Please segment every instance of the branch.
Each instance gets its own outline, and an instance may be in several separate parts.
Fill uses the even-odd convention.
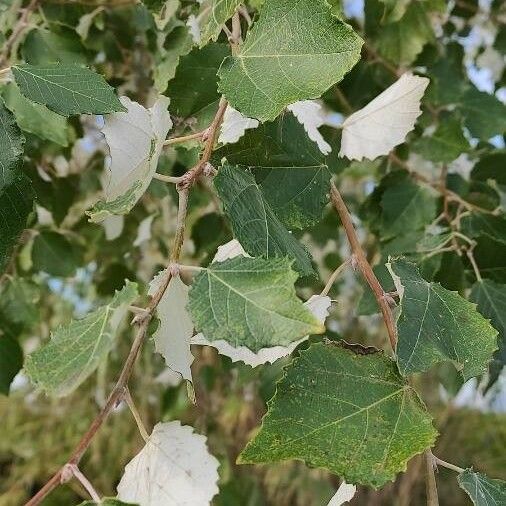
[[[2,50],[0,54],[0,66],[2,66],[8,59],[13,46],[27,25],[27,20],[30,13],[34,11],[38,4],[38,0],[32,0],[26,8],[20,10],[22,13],[13,30],[10,36],[4,44]]]
[[[434,459],[435,464],[449,469],[454,471],[458,473],[462,473],[466,470],[462,468],[453,464],[447,462],[439,458],[434,455],[432,455],[433,461]]]
[[[439,506],[437,487],[434,470],[435,466],[435,462],[434,458],[430,449],[424,452],[424,456],[426,465],[426,490],[427,506]]]
[[[164,143],[163,145],[166,146],[182,143],[186,142],[190,140],[199,139],[204,140],[205,137],[208,132],[208,129],[199,132],[179,137],[175,137],[167,139]]]
[[[137,357],[145,339],[148,326],[160,301],[164,294],[172,278],[176,275],[178,270],[177,266],[183,244],[186,219],[189,190],[195,181],[203,172],[211,157],[217,133],[222,121],[227,104],[226,100],[222,98],[216,115],[208,130],[208,135],[203,153],[198,163],[183,176],[182,182],[177,186],[179,197],[179,202],[175,236],[171,253],[169,266],[165,271],[160,285],[143,312],[137,309],[138,315],[132,320],[132,325],[137,327],[137,332],[126,360],[119,377],[104,406],[81,439],[64,466],[60,468],[35,496],[24,505],[26,506],[37,506],[53,490],[61,484],[68,466],[77,466],[90,444],[97,431],[117,404],[125,398],[125,390]]]
[[[336,268],[331,275],[324,288],[320,294],[322,296],[327,296],[334,283],[343,270],[351,263],[353,263],[353,257],[352,257],[348,259],[347,259]]]
[[[364,251],[359,241],[348,210],[334,182],[331,182],[331,200],[341,219],[357,265],[373,292],[382,313],[387,329],[392,350],[395,352],[397,340],[397,335],[395,322],[392,311],[388,303],[387,295],[384,291],[367,259]]]

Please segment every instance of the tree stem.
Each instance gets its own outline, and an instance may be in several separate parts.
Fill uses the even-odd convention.
[[[395,353],[397,338],[396,326],[392,311],[388,303],[386,295],[366,257],[356,233],[350,214],[334,182],[331,182],[331,200],[340,217],[353,253],[358,267],[372,290],[383,315],[383,317],[388,333],[390,342],[392,349]]]
[[[426,466],[426,488],[427,506],[439,506],[438,494],[437,489],[437,485],[434,470],[434,465],[435,461],[431,451],[427,449],[424,454]]]
[[[208,130],[207,129],[200,132],[199,132],[178,137],[170,138],[165,141],[163,145],[166,146],[174,145],[175,144],[187,142],[187,141],[197,139],[202,139],[206,134]]]
[[[130,410],[133,416],[138,428],[141,435],[145,442],[147,442],[149,438],[149,435],[143,422],[139,412],[133,400],[128,387],[125,385],[124,394],[124,399]]]

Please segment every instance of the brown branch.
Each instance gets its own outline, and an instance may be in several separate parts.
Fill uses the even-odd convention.
[[[4,65],[8,61],[10,53],[14,45],[18,38],[22,33],[27,26],[27,20],[30,13],[34,11],[38,4],[38,0],[31,0],[27,7],[23,9],[20,9],[21,15],[14,28],[11,34],[7,40],[4,44],[2,50],[0,54],[0,67]]]
[[[196,133],[190,134],[183,136],[170,138],[165,141],[163,145],[166,146],[172,145],[189,141],[190,140],[199,139],[203,140],[206,135],[208,131],[207,129]]]
[[[434,470],[435,466],[434,458],[430,449],[424,452],[424,456],[426,465],[426,492],[427,506],[439,506],[438,494],[437,487]]]
[[[95,435],[110,413],[119,402],[124,399],[126,389],[135,362],[144,342],[148,326],[160,301],[177,270],[175,266],[178,262],[184,240],[184,236],[189,190],[194,181],[201,175],[210,159],[214,146],[215,139],[228,103],[222,98],[216,115],[209,129],[209,133],[201,159],[197,164],[185,174],[185,184],[178,185],[179,203],[176,230],[170,258],[170,263],[156,292],[152,297],[146,308],[144,313],[140,312],[131,323],[137,328],[137,332],[126,360],[119,377],[104,406],[81,439],[68,460],[32,498],[24,506],[37,506],[53,490],[61,484],[68,466],[77,466],[85,453]]]
[[[364,251],[357,236],[350,214],[334,182],[331,182],[331,200],[341,219],[357,265],[365,279],[373,292],[382,313],[388,333],[391,346],[393,351],[395,352],[397,340],[397,335],[395,322],[391,308],[388,302],[388,298],[372,269],[367,259]]]

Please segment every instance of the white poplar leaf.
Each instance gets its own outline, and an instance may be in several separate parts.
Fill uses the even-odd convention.
[[[139,246],[151,238],[151,228],[154,217],[154,215],[150,215],[142,220],[139,225],[137,235],[134,241],[133,246]]]
[[[222,262],[240,255],[243,256],[248,257],[250,256],[244,250],[242,246],[237,239],[232,239],[232,240],[218,247],[217,253],[215,255],[212,262]]]
[[[149,185],[156,170],[159,158],[168,132],[173,125],[168,111],[169,99],[164,96],[160,96],[151,109],[147,109],[124,96],[119,100],[127,108],[127,112],[114,113],[105,116],[103,132],[110,151],[111,163],[108,180],[105,190],[105,202],[98,202],[88,214],[91,222],[99,222],[111,214],[127,214],[142,196]]]
[[[188,301],[188,288],[178,276],[172,278],[166,290],[157,307],[157,315],[161,323],[153,335],[155,346],[155,350],[163,356],[168,367],[182,376],[187,382],[189,396],[194,402],[194,393],[192,383],[191,365],[194,359],[190,349],[190,342],[193,332],[193,324],[186,308]],[[158,289],[165,271],[161,271],[151,282],[148,294],[152,296]]]
[[[234,347],[224,340],[217,340],[210,342],[201,332],[192,338],[191,343],[201,345],[212,346],[222,355],[228,356],[234,362],[243,362],[253,368],[268,362],[271,363],[292,353],[295,348],[302,342],[308,339],[309,336],[305,336],[287,346],[277,346],[259,349],[256,353],[245,346]],[[326,296],[314,295],[308,301],[304,303],[323,324],[328,314],[331,303],[331,299]]]
[[[193,41],[195,44],[199,44],[201,40],[201,30],[199,22],[199,19],[193,14],[191,14],[188,18],[186,24],[188,28]]]
[[[111,215],[106,217],[102,223],[102,225],[105,231],[106,241],[112,241],[119,237],[123,231],[124,223],[124,216],[120,215]]]
[[[321,126],[325,123],[325,116],[322,110],[322,106],[318,102],[311,100],[304,100],[292,104],[287,107],[288,110],[292,112],[297,119],[304,127],[310,139],[317,143],[320,150],[324,155],[328,155],[332,150],[331,146],[325,141],[318,129]]]
[[[219,490],[217,485],[219,461],[209,453],[206,442],[206,437],[193,432],[193,427],[183,425],[178,421],[163,423],[157,423],[144,447],[127,465],[117,489],[120,500],[146,506],[208,506]]]
[[[379,156],[388,154],[394,147],[404,142],[406,136],[414,127],[415,121],[421,113],[420,101],[429,82],[428,78],[405,73],[393,84],[379,95],[363,108],[349,116],[343,123],[341,147],[339,156],[357,160],[365,158],[372,160]]]
[[[258,120],[245,117],[238,111],[229,105],[225,112],[218,141],[222,144],[228,144],[237,142],[245,133],[246,129],[252,129],[257,128],[260,124]]]
[[[327,506],[340,506],[346,503],[351,500],[354,496],[356,492],[356,486],[351,484],[347,484],[344,480],[336,492],[336,494],[332,497]]]

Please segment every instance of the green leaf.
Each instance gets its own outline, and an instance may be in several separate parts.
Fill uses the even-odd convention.
[[[245,166],[252,170],[266,200],[282,223],[291,228],[302,228],[317,223],[321,218],[324,206],[329,202],[327,196],[330,185],[330,175],[324,158],[316,143],[309,139],[304,128],[291,113],[285,112],[273,122],[264,123],[254,130],[248,130],[238,142],[226,145],[216,151],[215,160],[225,157],[230,164]]]
[[[458,482],[460,487],[466,492],[473,502],[474,506],[498,506],[506,504],[506,481],[498,479],[492,479],[483,474],[474,472],[470,469],[467,469],[458,475]]]
[[[349,349],[334,343],[315,343],[305,350],[287,368],[269,405],[260,430],[239,456],[238,463],[265,463],[290,459],[301,459],[309,465],[327,469],[352,483],[378,487],[395,478],[396,474],[404,470],[410,458],[432,446],[437,434],[431,423],[431,418],[416,393],[398,373],[395,363],[376,350],[354,346]]]
[[[477,304],[477,308],[483,316],[490,319],[492,326],[499,331],[498,340],[499,348],[494,356],[494,360],[491,366],[491,371],[493,375],[497,375],[505,364],[506,366],[506,285],[497,283],[491,280],[486,279],[481,281],[477,281],[473,286],[469,297],[471,301]]]
[[[289,257],[295,261],[294,268],[303,275],[310,275],[314,273],[309,254],[288,231],[277,217],[261,191],[252,174],[248,170],[241,167],[225,164],[214,179],[214,185],[223,204],[225,212],[231,221],[233,231],[235,236],[248,254],[252,256],[263,256],[267,258],[280,257]]]
[[[436,201],[430,192],[415,182],[408,176],[401,175],[401,177],[394,180],[393,183],[388,185],[381,197],[380,205],[382,209],[380,226],[383,239],[394,237],[407,231],[421,229],[430,223],[436,216]]]
[[[411,3],[408,7],[403,17],[398,21],[382,26],[377,37],[377,47],[382,56],[394,63],[400,66],[405,66],[411,64],[422,50],[425,44],[434,38],[432,27],[424,6],[421,2],[416,1]]]
[[[77,260],[76,259],[73,246],[64,235],[51,231],[41,231],[35,238],[32,249],[32,256],[33,268],[38,271],[43,271],[51,275],[56,276],[69,277],[75,274]]]
[[[470,147],[469,143],[465,137],[459,120],[452,117],[441,120],[435,132],[420,138],[413,143],[414,150],[420,154],[426,159],[435,162],[449,163],[454,160],[462,153],[468,151]]]
[[[13,247],[26,224],[27,218],[33,207],[33,193],[30,181],[24,174],[21,169],[23,161],[23,155],[25,139],[17,125],[14,116],[5,106],[0,98],[0,231],[0,272],[4,270],[10,256]]]
[[[491,239],[485,235],[478,238],[476,247],[472,251],[482,277],[490,279],[500,283],[506,284],[506,245]],[[471,277],[474,277],[474,271],[469,262],[465,269]]]
[[[67,326],[58,328],[51,336],[51,340],[36,351],[27,356],[25,363],[25,370],[32,382],[53,396],[62,397],[72,392],[86,379],[92,374],[111,349],[120,323],[127,311],[128,305],[138,296],[136,283],[127,281],[123,289],[115,294],[113,298],[108,304],[97,309],[82,319],[73,321]]]
[[[219,72],[220,79],[219,88],[233,107],[248,117],[253,117],[262,121],[273,120],[286,106],[299,100],[319,97],[336,82],[340,81],[359,59],[362,41],[348,25],[333,16],[327,3],[323,0],[270,0],[264,4],[260,11],[260,18],[249,32],[245,42],[237,55],[226,58]]]
[[[117,97],[112,87],[108,85],[102,76],[87,68],[74,64],[53,64],[39,65],[19,64],[12,67],[15,80],[24,96],[32,101],[46,106],[55,112],[65,116],[76,114],[103,114],[126,110]]]
[[[39,137],[56,143],[62,146],[68,146],[68,130],[67,123],[64,117],[51,111],[46,107],[32,102],[23,96],[16,84],[12,82],[7,85],[4,90],[3,95],[7,108],[12,111],[20,128]]]
[[[23,352],[18,342],[10,336],[0,335],[0,394],[8,395],[10,387],[12,381],[23,365]]]
[[[242,3],[241,0],[210,0],[206,2],[203,2],[202,9],[206,9],[210,12],[207,17],[203,22],[200,45],[201,47],[207,44],[211,40],[216,41],[221,31],[224,24],[232,17],[238,6]]]
[[[460,224],[462,233],[469,237],[474,238],[482,236],[486,236],[501,243],[506,244],[506,218],[502,215],[496,216],[488,214],[478,213],[473,212],[472,214],[463,217]]]
[[[8,321],[10,326],[16,325],[23,326],[31,326],[38,320],[39,316],[38,306],[40,299],[40,292],[38,287],[33,281],[23,278],[9,278],[7,282],[3,284],[3,288],[0,299],[0,312]],[[3,331],[7,331],[6,327]]]
[[[480,181],[494,180],[501,185],[506,185],[506,170],[503,169],[506,165],[506,152],[497,151],[497,152],[488,153],[479,160],[473,168],[471,175],[472,179]]]
[[[84,49],[76,33],[70,30],[57,33],[44,29],[33,29],[28,34],[23,42],[22,51],[23,58],[25,62],[33,65],[40,65],[57,62],[71,64],[85,64],[87,60]]]
[[[393,277],[400,299],[400,312],[397,323],[398,339],[396,352],[399,369],[402,375],[425,371],[438,362],[451,361],[465,380],[483,373],[486,369],[493,353],[497,348],[496,338],[497,332],[490,324],[476,309],[476,305],[469,302],[456,293],[445,289],[438,283],[427,283],[420,275],[416,266],[404,260],[400,259],[392,261],[387,265]]]
[[[269,259],[237,257],[232,259],[212,264],[195,278],[190,290],[188,307],[197,332],[202,332],[209,341],[224,340],[236,347],[244,345],[254,351],[277,345],[287,345],[306,335],[324,332],[324,326],[296,296],[294,286],[297,275],[291,268],[288,259]]]
[[[217,111],[220,96],[217,90],[217,72],[224,58],[231,53],[228,44],[214,43],[201,49],[195,48],[187,55],[182,57],[173,80],[168,83],[166,94],[171,98],[171,110],[174,115],[181,118],[195,118],[193,128],[197,131],[208,127]]]
[[[503,134],[506,130],[506,106],[493,95],[479,91],[472,86],[462,97],[460,107],[464,116],[465,125],[473,136],[483,140],[487,140],[493,136]]]

